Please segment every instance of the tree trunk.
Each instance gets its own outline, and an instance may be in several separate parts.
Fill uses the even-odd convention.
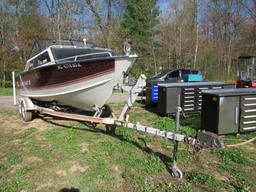
[[[111,33],[110,35],[112,20],[112,0],[108,0],[108,7],[107,22],[107,27],[106,25],[107,29],[106,34],[107,35],[106,40],[107,38],[107,47],[110,48],[112,43],[111,42]]]
[[[55,21],[54,16],[55,18],[54,14],[55,16],[54,9],[54,0],[52,0],[51,5],[51,11],[50,9],[51,13],[50,11],[51,16],[51,20],[50,18],[51,22],[51,30],[52,34],[50,35],[52,35],[56,38],[55,23]]]
[[[199,7],[198,2],[198,0],[194,0],[195,11],[195,15],[193,16],[195,16],[195,20],[196,34],[195,33],[196,37],[195,36],[196,40],[195,47],[194,58],[193,67],[195,70],[196,66],[197,59],[198,45],[198,30],[199,32],[198,25],[198,5]]]
[[[178,27],[178,23],[177,25],[178,21],[177,23],[178,17],[177,2],[176,0],[174,9],[175,13],[175,27],[174,42],[174,58],[173,56],[174,63],[178,69],[179,65],[178,67],[177,57],[177,41],[178,37],[177,39]]]
[[[231,69],[232,59],[232,39],[231,37],[229,42],[228,49],[228,57],[227,66],[228,64],[227,71],[227,77],[229,81]]]
[[[18,25],[19,11],[19,0],[16,0],[15,5],[15,18],[16,16],[15,25],[15,31],[16,39],[17,41],[19,28]]]
[[[58,0],[58,6],[57,13],[58,11],[57,16],[57,27],[58,35],[58,39],[61,40],[61,34],[60,27],[61,17],[61,13],[60,0]]]
[[[179,60],[178,64],[178,68],[180,68],[182,64],[181,61],[182,61],[181,56],[182,58],[182,24],[180,24],[179,33],[179,55],[178,62]]]
[[[6,83],[6,77],[5,72],[6,74],[6,67],[5,60],[3,57],[3,80],[2,85],[5,89]]]
[[[154,48],[153,41],[151,41],[151,50],[153,58],[154,64],[155,75],[156,73],[157,75],[157,70],[158,72],[157,68],[157,64],[155,54]],[[153,35],[152,34],[152,36],[153,36]]]

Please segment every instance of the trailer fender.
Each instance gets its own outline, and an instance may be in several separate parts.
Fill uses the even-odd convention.
[[[30,99],[26,97],[19,97],[19,106],[23,103],[25,110],[26,111],[31,111],[36,110],[36,107],[31,100],[32,99]]]
[[[35,114],[34,112],[36,109],[36,107],[30,99],[25,97],[20,97],[19,100],[19,113],[21,117],[23,120],[23,121],[27,122],[33,120],[34,114]]]

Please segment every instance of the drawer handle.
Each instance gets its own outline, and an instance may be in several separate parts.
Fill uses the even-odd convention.
[[[235,124],[238,124],[239,118],[239,113],[237,105],[235,108]]]

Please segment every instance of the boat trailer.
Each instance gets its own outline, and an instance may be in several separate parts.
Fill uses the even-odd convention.
[[[126,128],[133,129],[153,135],[161,137],[173,141],[174,145],[172,154],[173,164],[171,169],[171,173],[173,177],[179,178],[183,177],[182,171],[178,168],[177,163],[178,144],[181,142],[193,146],[197,151],[205,148],[214,147],[223,148],[224,144],[223,140],[213,133],[205,131],[198,131],[196,138],[190,137],[179,133],[180,121],[180,114],[182,110],[181,106],[179,101],[176,110],[176,124],[174,132],[169,132],[165,131],[155,128],[142,125],[139,123],[133,123],[129,122],[129,111],[135,102],[138,95],[143,89],[145,85],[145,77],[141,75],[136,84],[130,89],[130,94],[128,99],[119,117],[120,118],[113,117],[109,118],[105,118],[97,116],[92,116],[56,111],[52,109],[35,105],[29,98],[25,97],[19,97],[19,113],[24,121],[29,121],[33,119],[33,113],[37,112],[38,113],[44,115],[48,115],[56,117],[72,120],[76,120],[82,122],[87,122],[93,124],[91,125],[104,124],[106,127],[106,131],[114,134],[116,126],[120,126]],[[180,101],[180,94],[178,99]]]

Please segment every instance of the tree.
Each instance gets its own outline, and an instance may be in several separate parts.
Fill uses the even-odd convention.
[[[140,56],[134,69],[137,73],[144,72],[146,68],[152,75],[153,67],[155,72],[161,67],[166,68],[192,67],[202,69],[210,80],[232,79],[236,75],[232,68],[235,57],[244,54],[254,55],[256,47],[256,0],[249,0],[171,0],[106,0],[102,1],[90,0],[0,0],[0,81],[3,85],[7,85],[11,79],[10,72],[14,70],[22,70],[34,40],[38,38],[61,39],[81,39],[86,38],[100,46],[114,49],[118,54],[123,51],[122,42],[126,39],[132,39],[134,51]],[[19,54],[11,51],[14,45],[18,45],[20,49]],[[160,7],[162,12],[159,12]]]
[[[145,67],[152,62],[152,58],[154,55],[154,51],[153,36],[154,28],[157,22],[157,17],[159,14],[158,8],[156,6],[156,0],[125,0],[126,5],[126,9],[124,15],[121,25],[125,32],[125,36],[133,41],[135,51],[140,55],[141,61],[140,63]]]
[[[89,30],[91,35],[91,38],[97,42],[99,44],[106,47],[111,48],[115,47],[115,42],[116,38],[118,38],[116,34],[120,23],[120,17],[119,12],[123,9],[123,5],[119,4],[119,0],[94,1],[90,0],[85,0],[87,9],[92,14],[88,16],[91,18],[88,22],[92,24],[89,26]]]
[[[192,0],[175,0],[170,3],[168,9],[164,15],[162,15],[161,19],[158,25],[159,32],[159,43],[163,46],[163,50],[157,54],[161,54],[161,63],[163,67],[173,68],[188,67],[196,67],[197,60],[197,56],[199,40],[199,35],[198,12],[198,0],[190,1]]]
[[[217,59],[218,69],[219,74],[222,74],[222,79],[229,79],[231,74],[232,60],[238,56],[239,56],[239,53],[235,51],[238,47],[242,47],[238,43],[239,38],[243,38],[240,33],[244,22],[246,21],[246,17],[243,12],[243,8],[240,3],[240,0],[225,0],[221,1],[217,0],[212,0],[208,5],[207,23],[212,26],[211,31],[211,39],[213,40],[213,44],[216,48],[215,52],[215,56]]]

